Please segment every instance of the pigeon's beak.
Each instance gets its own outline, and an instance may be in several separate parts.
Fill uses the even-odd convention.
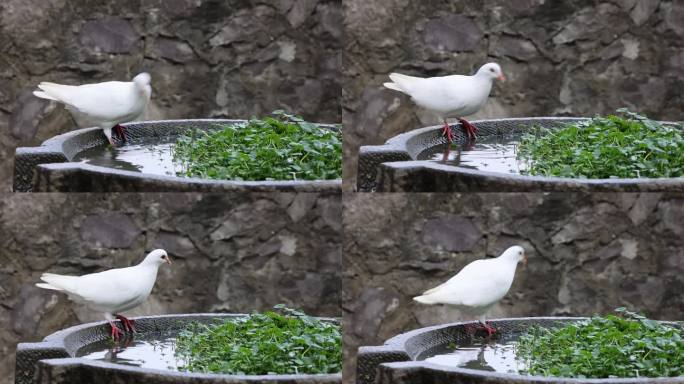
[[[522,263],[524,268],[525,267],[526,267],[528,259],[527,255],[526,254],[523,258]]]
[[[498,80],[504,82],[506,81],[506,78],[502,72],[498,77]]]
[[[170,266],[172,263],[172,262],[169,256],[167,255],[165,259],[165,260]]]

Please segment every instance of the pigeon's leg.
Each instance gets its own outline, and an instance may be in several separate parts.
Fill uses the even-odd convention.
[[[117,327],[115,323],[115,322],[110,320],[109,322],[111,327],[111,337],[115,340],[113,341],[118,341],[120,337],[120,336],[124,335],[124,332]]]
[[[121,139],[122,143],[126,143],[125,130],[125,129],[122,125],[118,124],[111,129],[117,134],[117,136]]]
[[[483,326],[483,329],[487,332],[487,336],[490,337],[498,331],[496,329],[485,322]]]
[[[446,136],[448,143],[452,143],[453,139],[453,133],[446,119],[444,119],[444,125],[442,134],[445,136]]]
[[[468,137],[469,140],[472,140],[476,138],[477,130],[472,124],[465,120],[461,118],[457,118],[462,125],[465,133]]]
[[[490,337],[498,331],[493,327],[486,323],[488,322],[481,320],[480,323],[481,327],[478,329],[483,330],[487,333],[487,337],[489,338]]]
[[[125,317],[121,315],[115,315],[116,318],[121,321],[123,325],[125,330],[128,331],[135,333],[136,332],[135,328],[134,321],[130,320]]]
[[[468,323],[464,325],[464,328],[466,332],[466,334],[470,335],[471,337],[474,336],[478,329],[478,327],[473,323]]]

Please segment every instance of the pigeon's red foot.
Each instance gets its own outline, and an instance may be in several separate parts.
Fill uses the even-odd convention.
[[[134,323],[136,323],[132,320],[130,320],[125,317],[120,315],[116,315],[115,317],[122,322],[124,329],[127,331],[135,333],[136,331]]]
[[[492,335],[497,333],[497,330],[493,327],[489,325],[486,323],[484,323],[480,329],[484,330],[487,334],[487,337],[491,337]]]
[[[125,131],[125,127],[119,124],[116,124],[112,129],[113,133],[114,133],[118,136],[122,143],[126,143]]]
[[[111,331],[111,337],[112,337],[114,341],[118,341],[120,338],[120,337],[124,335],[124,332],[116,326],[115,322],[114,321],[110,321]]]
[[[448,143],[452,143],[453,141],[454,136],[452,131],[445,119],[442,135],[444,135],[447,139]]]
[[[464,329],[468,335],[473,336],[477,333],[478,328],[475,323],[468,323],[464,325]]]
[[[464,132],[467,136],[469,140],[473,140],[476,139],[477,133],[477,128],[467,121],[459,118],[459,122],[460,122],[463,128]]]

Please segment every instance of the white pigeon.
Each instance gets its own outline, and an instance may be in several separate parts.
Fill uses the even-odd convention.
[[[32,92],[37,97],[63,103],[70,112],[79,127],[101,127],[110,144],[114,145],[112,138],[112,130],[116,131],[120,138],[124,141],[123,127],[119,124],[136,120],[143,115],[151,97],[151,76],[147,73],[140,73],[130,82],[114,81],[76,86],[58,84],[47,82],[41,82],[38,86],[39,90]]]
[[[415,77],[396,73],[388,75],[392,81],[384,83],[385,87],[407,94],[419,106],[438,115],[444,122],[443,134],[446,135],[448,141],[452,143],[453,135],[446,119],[450,117],[456,117],[462,125],[469,140],[475,139],[477,129],[462,117],[473,114],[480,110],[486,102],[490,93],[494,79],[505,81],[501,68],[497,63],[486,63],[473,76],[458,75],[426,78]]]
[[[116,341],[123,332],[115,324],[114,319],[120,319],[126,331],[135,332],[134,322],[119,314],[141,304],[148,298],[155,283],[159,266],[165,263],[171,264],[171,260],[164,249],[156,249],[149,253],[142,262],[135,266],[111,270],[80,276],[72,276],[44,273],[40,279],[46,283],[39,283],[35,285],[41,288],[65,292],[71,300],[79,304],[83,304],[92,309],[104,313],[112,328],[112,336]]]
[[[496,258],[476,260],[465,266],[461,271],[446,282],[434,288],[425,291],[422,295],[412,298],[417,302],[425,304],[442,304],[452,306],[469,315],[477,316],[489,336],[496,331],[486,323],[486,312],[506,295],[512,284],[518,262],[522,261],[526,265],[527,259],[523,247],[513,245]]]

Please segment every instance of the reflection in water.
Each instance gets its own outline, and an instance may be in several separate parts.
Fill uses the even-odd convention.
[[[183,369],[183,361],[175,357],[175,338],[169,335],[155,334],[145,334],[143,337],[134,339],[132,335],[127,335],[117,343],[107,340],[102,341],[88,345],[80,349],[77,353],[77,357],[126,365],[153,369],[170,370],[178,371]]]
[[[486,171],[519,174],[523,173],[526,169],[524,162],[517,160],[517,147],[520,137],[519,135],[492,135],[480,137],[475,142],[469,142],[440,145],[429,149],[418,156],[419,159],[431,160],[450,165]]]
[[[162,143],[153,143],[148,144],[144,143],[128,144],[120,147],[102,146],[89,149],[78,154],[73,161],[99,166],[117,169],[161,175],[174,176],[183,169],[181,166],[173,161],[173,150],[174,142],[166,142]]]
[[[487,342],[481,339],[480,341],[469,344],[456,347],[452,346],[441,346],[429,351],[418,357],[418,359],[438,365],[496,372],[503,373],[518,373],[526,368],[524,362],[516,358],[515,347],[515,341],[511,340],[505,341],[493,341]]]

